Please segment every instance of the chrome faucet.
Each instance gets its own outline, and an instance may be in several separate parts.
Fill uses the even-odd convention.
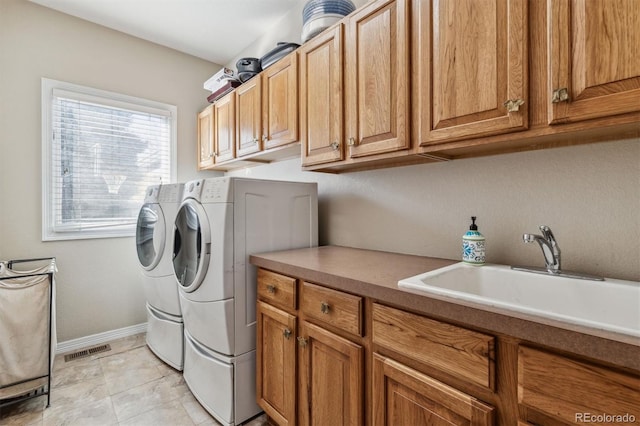
[[[532,234],[523,234],[523,242],[528,243],[537,242],[541,248],[545,259],[545,268],[529,266],[511,266],[511,269],[528,272],[573,278],[603,281],[603,277],[577,272],[567,271],[561,270],[561,251],[550,228],[545,225],[541,225],[540,228],[542,235]]]
[[[542,235],[523,233],[523,241],[526,243],[530,243],[537,242],[542,249],[545,260],[545,267],[549,273],[556,274],[560,272],[561,268],[561,251],[551,230],[547,225],[541,225],[540,228]]]

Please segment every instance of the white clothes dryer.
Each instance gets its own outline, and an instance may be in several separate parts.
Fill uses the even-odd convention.
[[[187,182],[184,189],[184,200],[176,217],[173,266],[179,286],[180,301],[185,325],[185,355],[184,378],[195,397],[218,421],[226,425],[239,424],[262,411],[256,404],[255,387],[256,303],[257,298],[256,269],[249,261],[249,256],[254,253],[316,246],[318,241],[317,184],[253,179],[234,177],[225,177]]]
[[[136,233],[136,245],[139,263],[142,269],[142,281],[147,301],[147,327],[146,342],[150,349],[161,359],[174,368],[182,371],[184,356],[184,327],[178,293],[178,288],[173,270],[172,260],[173,248],[173,230],[176,214],[182,200],[182,192],[183,184],[151,185],[147,190],[144,203],[139,212]]]

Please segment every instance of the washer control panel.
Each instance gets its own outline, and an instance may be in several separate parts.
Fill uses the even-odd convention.
[[[224,178],[216,178],[206,179],[203,186],[201,198],[201,202],[206,202],[210,203],[217,202],[232,202],[232,179],[222,177]]]
[[[183,194],[182,199],[192,198],[200,201],[204,179],[197,179],[199,180],[194,180],[184,183]]]

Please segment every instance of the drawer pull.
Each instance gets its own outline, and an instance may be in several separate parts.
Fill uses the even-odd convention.
[[[285,339],[289,340],[290,336],[291,336],[292,332],[289,328],[283,330],[283,335]]]
[[[309,341],[305,338],[300,336],[298,338],[297,336],[298,343],[300,347],[306,347],[308,342]]]
[[[330,305],[326,302],[321,302],[321,304],[320,309],[323,314],[329,314],[330,309]]]
[[[273,285],[267,285],[266,288],[267,288],[267,292],[271,294],[274,294],[276,290],[276,287]]]

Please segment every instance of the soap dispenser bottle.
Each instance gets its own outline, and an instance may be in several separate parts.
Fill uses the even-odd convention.
[[[462,260],[466,263],[476,265],[483,265],[485,262],[485,238],[478,230],[476,223],[475,225],[476,216],[471,217],[472,223],[469,229],[463,237],[463,249]]]

